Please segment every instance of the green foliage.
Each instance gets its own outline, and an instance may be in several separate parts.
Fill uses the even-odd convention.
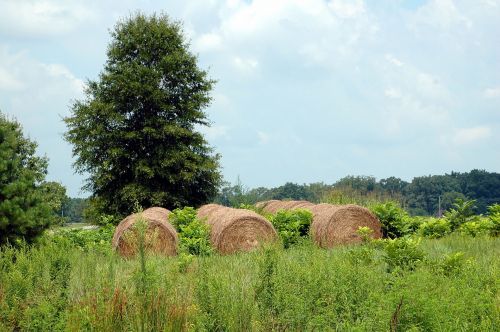
[[[276,309],[274,304],[276,292],[275,276],[278,262],[278,255],[277,248],[273,246],[268,246],[264,248],[263,253],[260,257],[258,269],[259,269],[259,274],[258,283],[256,286],[256,299],[260,310],[265,314],[276,314]]]
[[[40,243],[45,243],[50,242],[62,245],[69,245],[73,247],[78,248],[83,251],[93,250],[95,249],[104,250],[109,247],[115,230],[114,226],[110,224],[107,224],[94,229],[72,228],[61,228],[46,232],[39,240]]]
[[[303,209],[296,209],[294,210],[280,210],[274,215],[269,216],[269,220],[273,225],[282,240],[285,249],[299,242],[301,238],[305,237],[309,235],[309,230],[312,220],[312,214],[309,210]]]
[[[404,236],[412,232],[411,221],[406,211],[399,207],[398,203],[391,201],[389,201],[384,203],[380,203],[371,207],[371,211],[375,214],[380,221],[382,225],[383,236],[389,238],[395,238],[399,237]]]
[[[462,234],[468,235],[474,237],[481,235],[486,235],[494,233],[493,229],[495,225],[489,219],[485,218],[478,218],[474,221],[471,221],[461,224],[457,231]]]
[[[461,251],[455,252],[450,254],[446,254],[438,260],[431,263],[431,267],[433,267],[437,273],[441,274],[448,277],[454,276],[458,276],[459,274],[464,273],[466,268],[469,267],[472,263],[470,259],[466,259],[465,253]]]
[[[373,232],[373,231],[371,228],[364,226],[363,227],[359,227],[357,231],[356,232],[361,238],[363,243],[368,243],[372,240],[371,236]]]
[[[84,216],[84,211],[88,204],[88,200],[84,198],[68,198],[65,203],[63,207],[64,215],[67,218],[69,223],[76,223],[83,222]]]
[[[422,236],[430,238],[439,238],[445,236],[451,232],[451,227],[450,223],[447,219],[443,218],[428,218],[428,220],[424,222],[420,225],[419,231]]]
[[[247,190],[243,185],[239,177],[238,177],[235,185],[232,185],[228,182],[223,182],[221,187],[217,195],[214,200],[215,203],[231,207],[237,207],[241,205],[249,205],[255,203],[251,198]]]
[[[477,200],[477,213],[485,213],[487,206],[500,202],[500,174],[481,170],[473,170],[469,172],[461,173],[452,172],[451,174],[416,177],[409,183],[394,176],[377,181],[371,176],[348,176],[339,180],[333,184],[318,183],[304,184],[287,183],[281,186],[273,188],[260,187],[252,189],[245,188],[239,179],[235,186],[226,182],[219,192],[215,200],[219,204],[238,207],[241,203],[249,204],[272,199],[285,199],[306,200],[317,203],[322,202],[334,204],[356,204],[370,208],[375,205],[389,201],[397,201],[413,216],[440,216],[442,211],[450,209],[457,198],[464,199],[469,198]],[[439,202],[441,202],[441,210],[439,210]]]
[[[491,222],[491,227],[490,234],[493,236],[499,236],[500,234],[500,204],[494,204],[488,207],[488,217]]]
[[[67,203],[69,199],[66,194],[66,188],[59,183],[51,181],[52,182],[43,182],[39,187],[46,202],[49,206],[52,212],[51,224],[61,225],[67,222],[68,218],[64,216],[63,208]]]
[[[111,249],[83,251],[69,244],[47,242],[33,246],[3,247],[0,251],[0,331],[15,331],[220,331],[386,331],[395,309],[403,298],[397,326],[397,331],[497,331],[499,326],[498,301],[500,264],[497,254],[500,249],[500,239],[488,237],[479,239],[453,235],[438,239],[423,239],[418,247],[425,252],[425,264],[416,264],[413,271],[404,273],[386,273],[385,250],[373,247],[371,252],[360,250],[372,246],[365,245],[325,251],[307,242],[286,250],[275,246],[256,251],[227,256],[198,257],[183,269],[179,267],[180,258],[149,256],[145,262],[145,277],[141,277],[143,265],[139,259],[123,261]]]
[[[304,184],[302,185],[294,183],[287,183],[281,186],[273,188],[257,187],[259,188],[249,189],[243,186],[238,176],[236,184],[232,185],[225,181],[214,201],[219,204],[227,206],[237,207],[242,204],[247,205],[252,205],[258,202],[273,199],[282,199],[305,200],[318,203],[333,189],[333,185],[328,185],[321,182],[319,183]]]
[[[458,229],[462,224],[473,221],[477,221],[477,217],[474,212],[475,206],[475,200],[469,200],[457,199],[450,210],[446,211],[444,217],[449,221],[452,231]]]
[[[213,251],[210,242],[210,230],[208,225],[197,217],[196,209],[190,207],[186,207],[182,209],[175,209],[169,216],[169,220],[174,226],[177,229],[179,237],[179,245],[181,252],[188,254],[202,256],[210,255]]]
[[[198,68],[196,56],[190,53],[180,24],[165,16],[136,14],[117,23],[112,33],[105,66],[97,81],[89,81],[85,91],[86,97],[74,103],[71,108],[71,115],[65,119],[68,129],[64,138],[73,145],[73,153],[76,158],[75,166],[78,172],[90,175],[84,189],[92,192],[94,215],[101,213],[123,216],[130,214],[136,201],[142,206],[163,206],[171,209],[188,205],[197,206],[207,202],[215,196],[221,179],[219,171],[219,155],[213,155],[213,151],[197,128],[210,125],[205,110],[212,100],[209,94],[214,84],[205,71]]]
[[[37,144],[24,137],[19,123],[9,120],[0,112],[0,245],[8,242],[13,243],[20,239],[31,240],[40,234],[45,229],[51,225],[51,209],[46,200],[40,186],[45,177],[47,170],[47,159],[35,156]]]
[[[399,238],[395,239],[390,239],[386,242],[384,260],[387,264],[389,272],[404,270],[414,270],[419,263],[424,259],[425,255],[423,251],[420,247],[420,240],[416,240],[411,238]]]

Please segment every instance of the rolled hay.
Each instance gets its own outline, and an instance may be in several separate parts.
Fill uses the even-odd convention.
[[[382,237],[381,224],[377,218],[367,209],[363,207],[355,205],[341,205],[319,204],[307,207],[313,214],[313,220],[311,226],[311,235],[314,242],[321,247],[326,248],[330,248],[339,245],[357,243],[363,241],[357,233],[359,227],[369,227],[373,232],[371,236],[376,239]]]
[[[258,202],[255,204],[256,208],[260,209],[264,209],[267,205],[273,202],[278,202],[278,200],[268,200],[266,201],[262,201]]]
[[[176,230],[168,221],[169,210],[159,207],[152,207],[145,210],[141,213],[137,213],[130,215],[122,220],[116,228],[112,241],[113,248],[123,257],[132,257],[139,251],[139,246],[138,229],[133,225],[141,218],[146,222],[147,226],[144,242],[145,248],[147,252],[169,256],[177,255],[178,238]]]
[[[272,201],[261,202],[259,203],[264,203],[266,204],[262,204],[262,211],[269,213],[274,214],[280,210],[290,210],[302,208],[307,208],[314,205],[313,203],[304,200],[296,201],[290,201],[270,200]],[[259,207],[258,205],[255,206]]]
[[[198,218],[205,220],[210,227],[210,240],[213,248],[222,254],[229,254],[240,251],[249,251],[260,246],[261,244],[277,240],[278,236],[272,224],[263,217],[252,211],[244,209],[236,209],[214,204],[208,204],[199,208],[197,214]]]

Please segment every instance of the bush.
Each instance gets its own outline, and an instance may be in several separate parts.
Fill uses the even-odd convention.
[[[490,235],[493,236],[499,236],[500,234],[500,204],[494,204],[488,207],[488,217],[491,222]]]
[[[424,259],[424,253],[420,246],[420,240],[417,240],[409,238],[399,238],[397,239],[388,240],[385,247],[385,255],[382,257],[387,264],[389,273],[395,270],[414,270],[418,263]]]
[[[467,235],[474,237],[478,236],[479,235],[485,235],[490,234],[491,231],[493,227],[494,227],[492,222],[489,219],[485,218],[478,218],[477,221],[471,221],[464,223],[458,228],[458,232],[462,234]]]
[[[422,236],[430,238],[438,238],[442,237],[451,232],[451,228],[450,224],[448,220],[444,218],[429,218],[427,221],[422,223],[419,228],[419,231]]]
[[[466,259],[464,252],[457,252],[446,255],[444,255],[441,260],[433,263],[434,268],[437,273],[442,274],[446,276],[450,276],[457,275],[465,270],[466,265],[471,263],[471,261]]]
[[[410,234],[412,230],[411,223],[411,219],[406,211],[400,207],[397,203],[392,201],[388,201],[388,202],[377,204],[371,207],[371,211],[375,214],[380,221],[382,225],[383,236],[387,238],[395,238],[404,236]]]
[[[293,245],[299,242],[301,238],[309,235],[309,231],[313,216],[309,210],[301,209],[297,209],[295,210],[279,210],[276,214],[269,217],[269,221],[273,224],[283,242],[284,248],[288,248]]]
[[[450,222],[451,230],[453,231],[459,228],[463,224],[467,222],[476,221],[478,220],[478,216],[476,216],[474,212],[476,200],[468,200],[468,201],[458,198],[453,205],[453,208],[445,212],[444,217]]]
[[[95,229],[69,229],[61,228],[46,234],[40,238],[40,244],[48,241],[61,245],[68,244],[81,250],[85,251],[96,248],[106,249],[109,248],[115,229],[110,223]]]
[[[186,207],[182,209],[175,209],[169,216],[170,221],[178,231],[180,244],[179,245],[181,253],[185,253],[194,255],[206,256],[212,254],[212,248],[210,244],[210,230],[208,225],[199,219],[198,220],[196,210],[192,207]]]

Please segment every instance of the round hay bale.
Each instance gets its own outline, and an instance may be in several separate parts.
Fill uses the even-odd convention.
[[[320,204],[308,207],[313,214],[313,220],[311,226],[311,234],[314,242],[324,248],[330,248],[337,245],[356,243],[363,241],[357,233],[358,227],[368,227],[373,230],[372,238],[381,238],[382,234],[380,222],[369,210],[363,207],[355,205],[341,205]]]
[[[271,203],[276,202],[281,202],[278,200],[269,200],[265,201],[262,201],[258,202],[255,204],[256,208],[260,209],[264,209],[265,207]]]
[[[168,221],[168,216],[170,212],[167,209],[159,207],[152,207],[145,210],[141,213],[132,214],[122,220],[116,228],[112,241],[113,248],[123,257],[132,257],[137,253],[138,249],[137,229],[133,226],[141,216],[147,224],[147,228],[145,236],[145,247],[148,252],[170,256],[177,255],[177,250],[178,238],[176,230]]]
[[[262,208],[263,211],[269,213],[274,214],[280,210],[290,210],[302,208],[306,208],[314,205],[313,203],[306,201],[302,200],[298,201],[290,201],[270,200],[272,201],[267,201],[267,205],[266,203]]]
[[[197,214],[200,219],[205,220],[210,227],[210,239],[212,247],[222,254],[229,254],[240,251],[249,251],[259,246],[263,243],[269,242],[277,240],[277,234],[271,223],[261,216],[251,210],[230,208],[214,204],[209,204],[200,207]]]

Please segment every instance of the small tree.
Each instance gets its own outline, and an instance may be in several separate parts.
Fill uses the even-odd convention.
[[[66,188],[58,182],[50,181],[44,182],[40,185],[40,190],[42,191],[44,199],[49,206],[52,212],[52,223],[57,224],[63,224],[69,220],[64,214],[63,210],[65,206],[68,202],[69,198],[66,194]]]
[[[462,224],[473,221],[477,221],[478,217],[476,216],[474,212],[476,200],[465,200],[458,198],[453,205],[453,208],[445,212],[444,216],[450,223],[451,229],[452,231],[460,227]]]
[[[46,202],[38,185],[45,179],[48,159],[35,156],[37,144],[24,137],[19,123],[8,119],[0,112],[0,243],[13,242],[17,239],[22,238],[30,241],[50,225],[50,208]]]
[[[188,205],[197,207],[215,197],[221,179],[218,159],[196,127],[210,125],[204,110],[211,102],[209,94],[215,82],[207,77],[207,72],[197,67],[197,58],[189,52],[180,23],[171,21],[166,15],[148,16],[137,14],[118,23],[111,34],[112,40],[108,48],[106,64],[97,81],[88,81],[86,91],[86,98],[72,104],[72,115],[65,119],[68,129],[65,137],[73,146],[73,154],[77,157],[75,165],[78,172],[90,175],[84,188],[92,193],[91,203],[99,213],[122,215],[132,212],[135,203],[145,206],[160,205],[171,209]]]

